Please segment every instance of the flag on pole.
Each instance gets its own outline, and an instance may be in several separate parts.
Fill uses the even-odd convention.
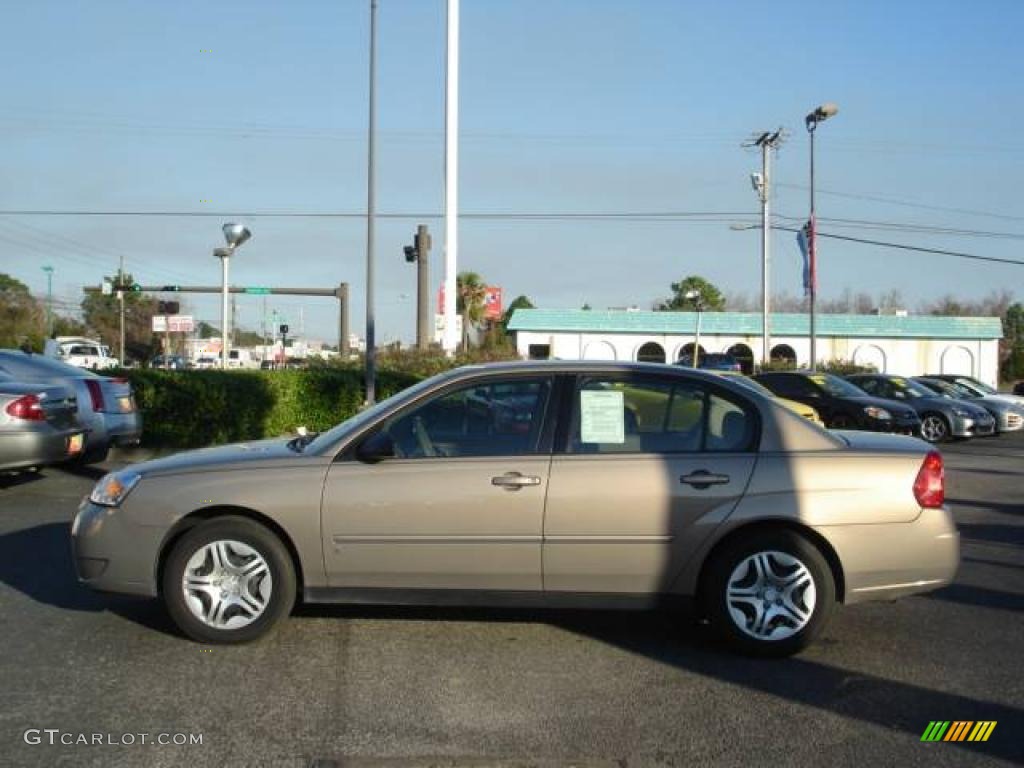
[[[803,258],[803,287],[805,296],[809,296],[816,288],[816,267],[814,222],[813,217],[801,228],[797,235],[797,242]]]

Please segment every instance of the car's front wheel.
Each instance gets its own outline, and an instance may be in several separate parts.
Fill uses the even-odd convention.
[[[243,517],[231,516],[211,519],[188,531],[174,546],[167,559],[162,578],[163,599],[172,618],[185,634],[200,642],[221,644],[249,642],[262,636],[291,611],[296,593],[295,571],[290,555],[278,537],[262,525]]]
[[[948,439],[951,433],[950,427],[947,421],[943,416],[933,413],[929,413],[922,418],[921,425],[921,435],[927,442],[935,444],[942,442]]]
[[[791,655],[808,646],[820,633],[827,623],[835,604],[835,585],[829,565],[817,547],[800,534],[787,529],[767,530],[761,529],[739,537],[717,553],[709,564],[702,595],[703,603],[712,627],[734,649],[750,655],[776,657]]]

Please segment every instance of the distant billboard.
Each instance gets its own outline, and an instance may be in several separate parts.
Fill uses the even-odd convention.
[[[152,318],[152,331],[155,333],[162,333],[166,332],[177,333],[190,333],[195,330],[193,317],[186,315],[154,315]]]
[[[498,286],[485,286],[484,291],[484,319],[489,320],[500,320],[503,313],[503,308],[502,287]],[[445,311],[445,295],[444,286],[442,282],[438,295],[438,313],[443,315]]]

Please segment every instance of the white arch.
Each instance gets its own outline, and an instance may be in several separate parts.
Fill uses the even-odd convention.
[[[657,341],[651,339],[644,341],[636,346],[633,352],[632,359],[636,362],[639,358],[638,356],[641,349],[645,346],[649,344],[657,346],[661,350],[662,358],[661,362],[665,362],[665,350],[664,345]]]
[[[613,361],[617,360],[617,355],[614,347],[610,342],[604,341],[589,341],[584,348],[582,358],[586,360],[609,360]]]
[[[873,344],[862,344],[855,349],[852,358],[853,362],[860,365],[871,365],[875,367],[879,373],[885,373],[887,370],[887,357],[885,352],[880,346]]]
[[[958,374],[970,376],[974,376],[974,355],[968,347],[960,345],[953,345],[945,347],[940,356],[940,371],[944,374]]]

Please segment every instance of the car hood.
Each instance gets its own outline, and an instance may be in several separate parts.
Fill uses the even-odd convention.
[[[1001,394],[985,395],[985,399],[1002,401],[1018,407],[1018,409],[1024,410],[1024,396],[1015,395],[1006,393],[999,393]]]
[[[912,417],[916,416],[916,411],[908,405],[892,400],[864,395],[866,396],[849,396],[841,398],[845,401],[865,407],[871,406],[883,408],[895,416],[908,417]]]
[[[174,474],[193,472],[211,471],[233,466],[247,466],[254,463],[279,464],[287,464],[299,459],[309,457],[288,447],[288,442],[293,438],[289,436],[255,441],[250,441],[194,450],[182,452],[169,456],[132,465],[131,470],[145,475]]]

